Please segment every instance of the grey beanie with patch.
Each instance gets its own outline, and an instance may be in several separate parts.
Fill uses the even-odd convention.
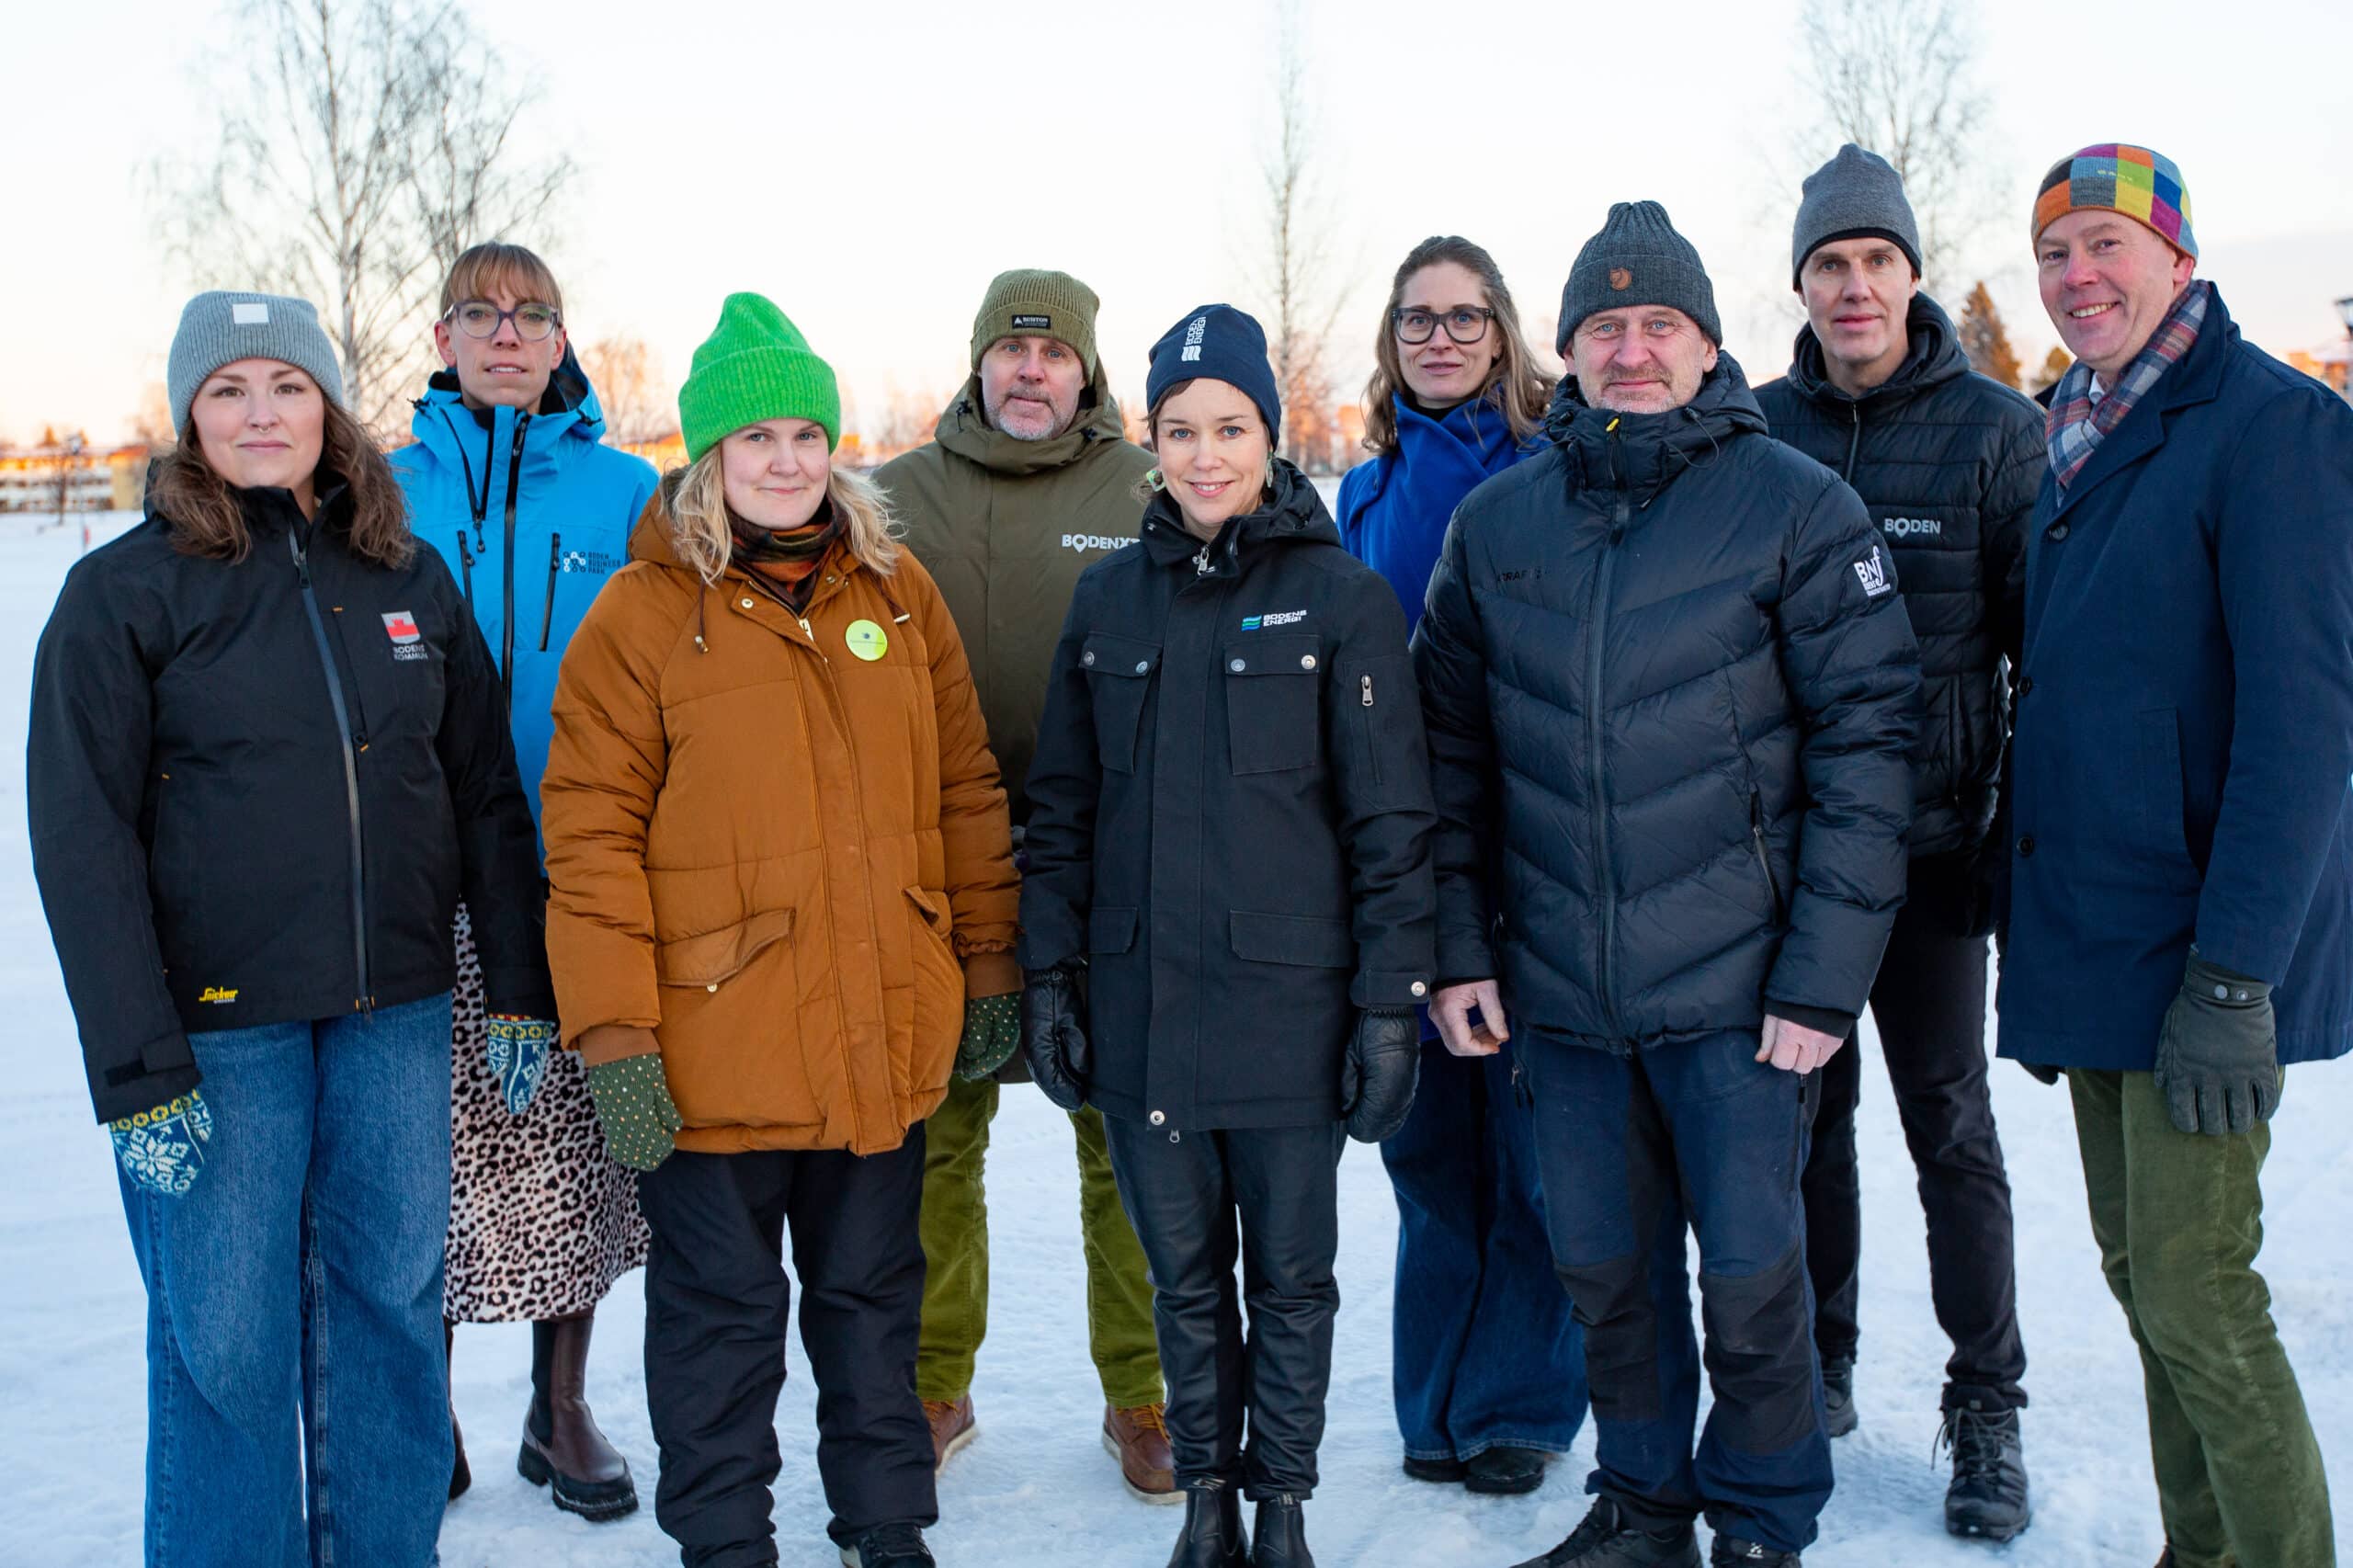
[[[1654,200],[1614,203],[1603,228],[1580,251],[1564,287],[1555,349],[1565,358],[1571,336],[1586,318],[1599,312],[1631,305],[1665,305],[1684,312],[1720,347],[1722,335],[1710,280],[1695,247],[1674,228],[1665,207]]]
[[[321,325],[315,307],[302,299],[254,292],[215,290],[198,294],[185,306],[168,354],[167,384],[174,432],[185,437],[196,392],[207,378],[223,366],[246,358],[269,358],[298,368],[311,376],[330,402],[340,407],[345,403],[342,379],[332,344]]]
[[[1916,278],[1924,270],[1917,225],[1900,176],[1885,159],[1851,142],[1843,144],[1835,156],[1805,179],[1793,234],[1792,279],[1794,288],[1808,256],[1824,244],[1850,238],[1878,237],[1889,240],[1904,252]]]

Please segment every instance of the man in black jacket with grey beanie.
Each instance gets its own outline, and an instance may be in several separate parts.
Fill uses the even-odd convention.
[[[1856,494],[1823,466],[1774,440],[1722,337],[1711,286],[1696,253],[1655,202],[1620,203],[1578,256],[1564,292],[1558,345],[1571,366],[1547,426],[1552,448],[1474,490],[1452,521],[1415,645],[1438,804],[1438,992],[1432,1013],[1450,1051],[1481,1055],[1509,1029],[1532,1082],[1539,1159],[1555,1264],[1585,1327],[1597,1441],[1594,1509],[1570,1537],[1521,1568],[1699,1568],[1694,1517],[1707,1514],[1715,1563],[1794,1568],[1833,1486],[1809,1317],[1799,1184],[1816,1070],[1836,1055],[1867,996],[1903,892],[1917,659],[1886,550]],[[1685,1233],[1696,1233],[1713,1406],[1694,1447],[1701,1356],[1691,1329]]]
[[[1835,470],[1859,493],[1901,574],[1901,596],[1921,649],[1923,724],[1913,759],[1915,812],[1908,841],[1908,892],[1870,995],[1871,1011],[1922,1195],[1936,1316],[1953,1345],[1941,1406],[1954,1460],[1945,1515],[1952,1533],[2008,1540],[2030,1519],[2019,1428],[2026,1360],[2017,1314],[2011,1200],[1991,1104],[1984,1034],[1991,877],[2002,848],[1992,825],[2009,719],[2006,664],[2019,653],[2026,529],[2047,460],[2040,412],[2024,396],[1972,369],[1945,312],[1920,290],[1921,244],[1900,176],[1879,156],[1849,143],[1806,180],[1792,246],[1793,285],[1808,309],[1789,375],[1756,392],[1775,436]],[[1818,1306],[1815,1329],[1832,1436],[1853,1431],[1860,1208],[1854,1118],[1862,1083],[1859,1051],[1847,1051],[1825,1065],[1804,1186],[1808,1262]]]

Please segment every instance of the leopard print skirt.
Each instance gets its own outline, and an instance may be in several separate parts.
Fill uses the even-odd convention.
[[[644,1263],[648,1242],[632,1174],[610,1160],[576,1052],[553,1051],[538,1093],[523,1117],[509,1116],[487,1061],[484,982],[463,906],[456,920],[457,980],[453,1012],[451,1214],[446,1244],[445,1317],[452,1322],[488,1323],[545,1320],[593,1310],[620,1275]]]

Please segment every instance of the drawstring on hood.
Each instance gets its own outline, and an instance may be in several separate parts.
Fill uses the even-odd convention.
[[[1639,496],[1638,509],[1649,506],[1681,472],[1708,467],[1722,456],[1724,440],[1739,434],[1768,432],[1768,424],[1738,363],[1729,352],[1719,351],[1716,366],[1706,374],[1696,395],[1678,408],[1654,413],[1631,413],[1595,408],[1586,403],[1574,372],[1563,376],[1546,413],[1545,434],[1569,459],[1565,478],[1570,488],[1620,488]]]

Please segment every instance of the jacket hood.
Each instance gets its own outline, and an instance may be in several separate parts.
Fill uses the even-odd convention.
[[[1140,532],[1141,541],[1155,566],[1189,565],[1204,576],[1238,576],[1242,553],[1263,547],[1296,543],[1341,544],[1338,529],[1312,482],[1289,460],[1273,460],[1274,494],[1259,509],[1230,518],[1208,547],[1185,528],[1176,499],[1165,492],[1156,494],[1146,506]]]
[[[527,445],[535,449],[568,436],[597,442],[606,433],[601,404],[569,341],[562,359],[555,368],[526,436]],[[455,370],[445,369],[430,376],[426,392],[413,401],[412,435],[444,459],[456,461],[460,433],[484,428],[473,412],[465,408]],[[501,411],[492,410],[494,424]]]
[[[1116,445],[1125,438],[1121,413],[1109,390],[1105,368],[1101,363],[1088,381],[1079,415],[1069,430],[1045,440],[1029,441],[1008,436],[987,422],[978,373],[972,374],[938,418],[934,436],[941,447],[997,474],[1021,476],[1067,466],[1107,444]]]
[[[1595,408],[1586,403],[1574,370],[1562,378],[1546,415],[1546,434],[1571,460],[1579,487],[1621,488],[1639,494],[1646,504],[1686,469],[1706,466],[1733,437],[1768,433],[1768,425],[1737,360],[1721,349],[1714,368],[1707,373],[1698,392],[1684,406],[1660,413],[1625,414]]]
[[[1794,340],[1789,382],[1796,393],[1818,403],[1900,403],[1923,392],[1966,375],[1972,368],[1950,319],[1935,301],[1924,292],[1913,295],[1907,316],[1908,350],[1897,370],[1884,382],[1857,397],[1836,387],[1828,378],[1825,354],[1811,324],[1801,326]]]

